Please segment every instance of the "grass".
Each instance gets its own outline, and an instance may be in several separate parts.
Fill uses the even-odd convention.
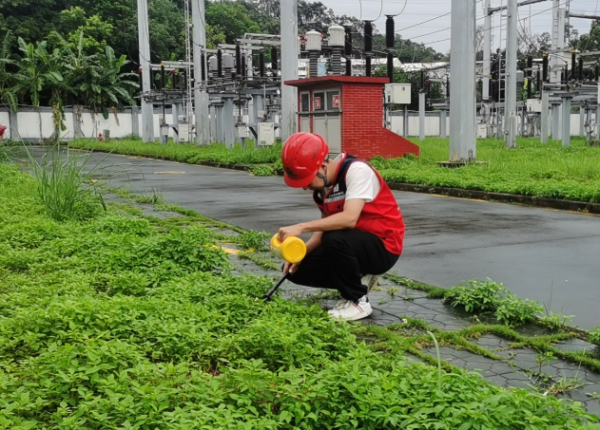
[[[587,147],[583,138],[573,137],[571,147],[563,148],[560,141],[552,141],[543,146],[538,139],[518,138],[516,149],[508,150],[504,148],[504,143],[493,139],[479,140],[477,144],[477,159],[488,163],[481,165],[474,164],[459,168],[441,168],[436,164],[440,161],[448,161],[449,139],[429,138],[422,142],[415,140],[422,150],[419,158],[409,157],[389,160],[377,157],[370,161],[379,170],[386,181],[441,187],[447,187],[588,202],[600,203],[600,147]],[[274,174],[273,168],[280,167],[280,146],[256,149],[250,144],[245,150],[238,146],[229,150],[223,144],[200,147],[192,145],[175,145],[145,144],[138,140],[118,141],[104,143],[93,140],[77,140],[68,144],[74,148],[109,151],[120,154],[137,155],[195,164],[207,161],[230,164],[257,165],[254,170],[257,175]]]
[[[391,160],[385,160],[379,157],[371,161],[387,181],[458,188],[491,192],[504,193],[600,203],[600,147],[587,147],[583,138],[573,138],[571,147],[562,148],[560,141],[553,141],[546,145],[541,145],[538,139],[522,138],[518,140],[518,148],[510,150],[504,149],[504,142],[491,139],[477,141],[477,160],[489,162],[484,165],[470,165],[456,169],[438,167],[436,162],[448,160],[449,140],[430,138],[420,143],[421,155],[418,159],[413,157]]]
[[[281,149],[281,144],[270,147],[255,148],[250,140],[245,149],[238,145],[229,150],[224,144],[215,144],[201,147],[193,144],[180,144],[170,143],[164,146],[158,143],[146,144],[139,140],[125,140],[105,142],[99,142],[93,139],[81,139],[68,143],[71,148],[91,150],[98,150],[107,151],[118,154],[135,155],[160,159],[170,160],[194,164],[202,162],[214,162],[228,164],[250,165],[261,164],[271,164],[279,161]],[[257,170],[258,175],[273,174],[272,168],[266,166]]]
[[[421,364],[410,365],[399,352],[399,344],[419,354],[413,340],[385,330],[388,347],[397,353],[380,353],[356,338],[355,325],[330,322],[322,308],[278,299],[268,304],[256,300],[273,284],[267,277],[231,276],[229,257],[217,247],[219,234],[210,228],[221,225],[183,208],[174,207],[191,225],[179,225],[176,218],[152,222],[131,208],[131,216],[111,208],[86,220],[68,219],[60,222],[50,217],[37,194],[38,180],[19,171],[15,166],[0,166],[0,428],[121,429],[285,429],[362,428],[366,429],[483,428],[542,429],[559,428],[582,429],[599,419],[586,413],[580,405],[524,390],[505,390],[483,380],[479,375],[453,369],[434,359],[435,369]],[[265,239],[252,231],[238,241],[254,247]],[[448,335],[431,329],[442,345]],[[439,372],[438,365],[453,373]],[[167,209],[167,205],[155,204],[156,208]]]

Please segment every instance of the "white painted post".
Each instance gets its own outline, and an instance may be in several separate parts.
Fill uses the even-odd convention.
[[[285,142],[287,138],[298,131],[296,110],[298,102],[297,93],[297,88],[283,84],[286,81],[298,79],[298,60],[299,54],[298,31],[298,0],[281,0],[280,3],[281,16],[280,20],[281,30],[281,77],[282,81],[281,100],[281,139]]]
[[[505,106],[506,104],[505,117],[505,121],[507,128],[505,139],[505,148],[516,148],[517,111],[516,102],[517,94],[517,7],[518,9],[517,0],[508,0],[507,37],[507,60],[506,64],[507,70],[506,95]]]
[[[206,41],[204,0],[192,0],[193,43],[194,82],[194,88],[196,132],[196,145],[207,145],[210,143],[209,128],[209,96],[204,85],[201,72],[203,66],[206,71],[206,58],[204,58],[204,66],[202,63],[202,53],[206,51]]]
[[[152,88],[151,83],[150,56],[150,42],[148,18],[148,7],[147,0],[137,0],[138,10],[139,51],[140,57],[140,66],[142,74],[142,94],[151,92]],[[144,143],[154,142],[153,110],[154,111],[152,102],[147,101],[142,98],[142,138]]]
[[[451,14],[452,18],[451,29],[451,57],[452,81],[450,99],[450,113],[451,119],[449,161],[467,161],[476,159],[476,116],[475,107],[476,103],[475,96],[475,40],[476,18],[476,1],[452,0]]]

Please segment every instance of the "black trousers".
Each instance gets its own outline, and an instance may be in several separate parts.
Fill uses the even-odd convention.
[[[346,229],[337,231],[325,232],[322,237],[321,246],[306,256],[294,274],[290,274],[288,279],[295,284],[319,288],[337,289],[344,299],[355,301],[367,294],[367,286],[362,285],[361,277],[368,274],[373,275],[383,274],[392,268],[400,256],[388,252],[382,240],[373,234],[355,229]]]

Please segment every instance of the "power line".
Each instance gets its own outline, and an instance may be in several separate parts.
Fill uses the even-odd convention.
[[[383,5],[384,1],[382,0],[381,0],[380,4],[380,8],[379,15],[377,17],[374,21],[380,20],[378,19],[381,17],[383,10]]]
[[[401,15],[404,11],[407,5],[408,1],[409,0],[405,0],[405,1],[404,5],[402,9],[398,14],[392,16],[395,17]]]

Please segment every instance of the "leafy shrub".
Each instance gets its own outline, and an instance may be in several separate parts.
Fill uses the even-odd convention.
[[[537,302],[526,299],[522,299],[511,293],[505,288],[503,284],[496,283],[488,279],[487,281],[468,281],[467,285],[459,286],[453,288],[446,293],[444,301],[449,303],[453,306],[463,306],[468,313],[494,313],[498,321],[508,324],[512,324],[521,325],[536,319],[536,314],[543,312],[543,306]]]
[[[268,249],[267,243],[268,243],[272,236],[270,233],[265,232],[261,232],[250,230],[243,233],[238,237],[238,241],[244,248],[249,249],[253,249],[259,251],[264,251]]]
[[[254,176],[273,176],[276,174],[275,170],[272,166],[266,165],[258,165],[253,167],[251,171]]]
[[[506,290],[502,284],[496,283],[488,279],[487,281],[469,280],[466,285],[454,287],[446,293],[444,301],[449,303],[453,306],[462,305],[468,313],[482,313],[495,311],[500,303],[501,297]]]

